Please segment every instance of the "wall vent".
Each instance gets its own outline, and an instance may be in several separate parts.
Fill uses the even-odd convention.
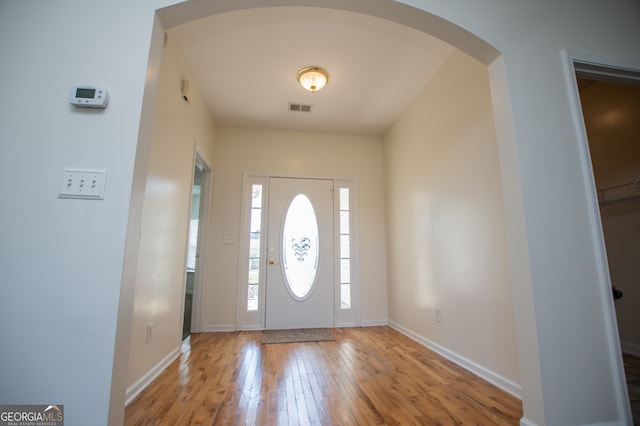
[[[302,112],[311,112],[312,105],[306,104],[293,103],[289,103],[289,111]]]

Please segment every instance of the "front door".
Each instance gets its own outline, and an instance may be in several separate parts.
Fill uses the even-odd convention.
[[[333,198],[333,181],[322,179],[270,178],[269,187],[266,286],[266,308],[265,329],[281,329],[329,327],[334,325]]]

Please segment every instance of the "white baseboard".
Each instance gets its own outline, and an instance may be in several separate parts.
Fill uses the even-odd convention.
[[[230,332],[237,331],[235,325],[207,325],[203,327],[203,332]],[[363,327],[388,326],[389,322],[386,320],[367,320],[365,321],[361,321],[360,326]],[[260,326],[243,326],[239,329],[242,331],[259,331],[264,330],[264,327]],[[334,327],[338,328],[345,327],[357,327],[356,323],[350,322],[336,324]]]
[[[260,325],[252,325],[248,326],[242,326],[240,329],[240,331],[263,331],[264,329],[264,327]]]
[[[352,328],[357,327],[356,323],[354,322],[339,322],[341,323],[336,323],[333,328]]]
[[[621,349],[623,353],[627,353],[636,356],[640,357],[640,345],[628,343],[621,342]]]
[[[584,424],[581,426],[627,426],[631,424],[631,423],[626,422],[622,421],[615,421],[611,422],[602,422],[594,423]]]
[[[205,332],[230,332],[237,331],[235,324],[230,324],[224,325],[204,325],[202,331]],[[388,326],[390,321],[386,320],[365,320],[360,322],[360,327]],[[246,331],[255,331],[264,330],[264,327],[260,326],[242,326],[239,330]],[[357,327],[356,323],[350,322],[340,323],[335,325],[335,327]]]
[[[234,324],[230,324],[224,325],[205,325],[203,328],[203,332],[232,332],[236,331],[236,325]]]
[[[520,419],[520,426],[538,426],[537,424],[529,420],[524,417]]]
[[[125,398],[126,396],[125,406],[129,405],[134,399],[176,359],[180,356],[181,350],[180,346],[179,346],[173,350],[151,369],[131,386],[127,388]]]
[[[444,357],[479,377],[494,385],[517,398],[522,399],[520,385],[460,355],[420,335],[394,322],[390,322],[389,326],[395,329],[403,334]]]
[[[364,327],[387,326],[390,325],[388,320],[362,320],[360,323],[360,327]]]

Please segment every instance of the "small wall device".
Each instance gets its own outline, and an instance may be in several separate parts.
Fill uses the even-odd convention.
[[[76,107],[95,108],[106,108],[108,101],[108,94],[106,89],[92,86],[75,86],[70,89],[69,96],[69,102]]]
[[[188,80],[185,79],[181,81],[181,91],[183,98],[185,101],[190,103],[191,98],[191,94],[190,85]]]

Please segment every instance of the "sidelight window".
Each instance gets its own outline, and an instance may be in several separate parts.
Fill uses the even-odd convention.
[[[340,259],[340,301],[341,309],[351,309],[351,250],[350,201],[350,197],[349,188],[339,188],[339,201],[340,207],[339,211]]]
[[[247,299],[247,311],[257,311],[258,307],[260,284],[261,250],[260,251],[262,232],[262,219],[263,197],[263,185],[259,184],[253,184],[251,196],[249,246],[248,286]]]

